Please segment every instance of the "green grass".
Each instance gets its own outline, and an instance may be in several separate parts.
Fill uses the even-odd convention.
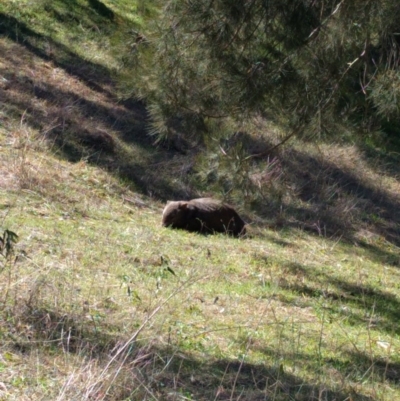
[[[119,13],[141,25],[140,18],[128,13],[128,2],[104,2],[114,14],[113,22],[105,23],[107,16],[94,13],[89,2],[26,2],[18,8],[12,0],[1,3],[0,11],[25,27],[23,44],[13,33],[0,38],[0,46],[6,56],[0,62],[0,75],[12,83],[0,87],[8,101],[0,109],[0,227],[19,234],[13,257],[0,259],[0,400],[13,400],[215,400],[400,400],[399,314],[400,293],[399,248],[377,232],[360,230],[350,239],[311,233],[289,223],[282,229],[252,224],[247,238],[235,239],[223,235],[205,236],[162,228],[160,222],[164,202],[152,193],[185,192],[185,185],[180,183],[189,160],[154,148],[141,132],[142,115],[117,103],[111,78],[103,75],[119,65],[106,43]],[[348,164],[367,183],[381,177],[382,185],[394,194],[399,186],[396,177],[385,176],[359,159],[354,148],[321,146],[318,152],[341,154],[343,168]],[[78,140],[83,128],[92,135],[105,130],[115,141],[115,150],[85,147]],[[44,56],[40,48],[50,41],[53,51]],[[18,60],[21,66],[15,76],[11,66]],[[41,97],[38,88],[49,92]],[[111,124],[103,115],[109,112]],[[99,87],[92,87],[94,76]],[[115,129],[115,121],[124,122]],[[47,135],[57,130],[57,137]]]

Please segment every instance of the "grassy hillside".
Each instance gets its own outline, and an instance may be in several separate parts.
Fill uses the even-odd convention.
[[[160,228],[163,200],[204,194],[190,185],[191,155],[155,147],[146,132],[146,109],[142,103],[120,101],[114,78],[120,62],[112,48],[112,40],[127,20],[139,31],[153,10],[131,1],[22,1],[4,0],[0,6],[0,228],[19,235],[13,254],[3,250],[0,266],[0,400],[400,400],[400,281],[398,172],[395,161],[367,156],[354,145],[321,144],[317,147],[295,142],[280,155],[287,176],[281,203],[288,206],[271,210],[267,218],[248,209],[242,212],[252,222],[248,238],[234,239],[222,235],[205,236]],[[316,213],[317,200],[335,199],[335,203],[326,202],[326,215]]]

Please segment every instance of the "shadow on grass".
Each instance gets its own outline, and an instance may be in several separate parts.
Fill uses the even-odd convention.
[[[284,174],[285,187],[291,188],[295,197],[290,203],[269,201],[268,198],[261,199],[253,205],[255,209],[260,215],[266,216],[269,221],[269,226],[281,229],[298,229],[314,235],[326,237],[336,241],[340,240],[361,248],[374,260],[381,263],[400,267],[400,257],[397,250],[400,245],[400,198],[394,192],[390,193],[380,183],[350,169],[340,168],[332,162],[321,157],[314,157],[293,149],[289,149],[274,156],[279,159],[281,168]]]
[[[328,311],[334,315],[339,316],[352,325],[357,325],[377,331],[385,332],[392,335],[393,333],[400,334],[400,329],[398,325],[400,318],[400,300],[393,294],[372,287],[368,285],[351,283],[320,271],[295,263],[290,263],[285,266],[289,272],[292,272],[297,278],[295,282],[291,282],[286,279],[280,281],[279,287],[288,290],[292,293],[298,294],[304,301],[308,298],[319,298],[330,303],[326,306]],[[303,284],[304,278],[310,284]]]
[[[84,82],[91,88],[98,91],[107,91],[105,85],[110,85],[112,82],[110,71],[101,65],[83,59],[71,51],[65,46],[44,35],[37,33],[25,24],[12,16],[0,12],[0,37],[4,36],[21,45],[20,54],[26,56],[20,58],[19,64],[16,56],[15,61],[17,62],[16,67],[21,66],[23,67],[26,63],[26,57],[36,56],[46,61],[52,61],[55,66],[63,69],[70,74],[77,77]],[[79,19],[76,19],[75,24],[79,24]],[[19,71],[17,69],[10,71]]]
[[[373,179],[366,173],[361,172],[358,164],[354,162],[355,167],[353,170],[351,157],[360,157],[360,153],[356,153],[345,160],[348,167],[344,167],[337,158],[343,157],[339,154],[330,158],[291,148],[268,151],[274,146],[261,136],[257,137],[240,131],[224,144],[225,151],[238,146],[246,153],[252,155],[254,164],[260,163],[261,172],[254,174],[251,178],[257,197],[252,203],[252,207],[258,216],[262,216],[261,226],[267,225],[272,228],[285,229],[298,229],[314,235],[326,237],[336,241],[340,240],[359,247],[366,251],[371,259],[390,265],[400,266],[400,260],[397,247],[400,247],[400,197],[393,191],[388,191],[377,178],[381,172],[396,181],[399,169],[387,169],[386,164],[395,164],[394,155],[388,155],[386,160],[378,151],[361,154],[367,166],[373,159],[377,165],[369,167],[376,173]],[[290,195],[290,200],[286,201],[282,193]],[[274,187],[280,188],[274,196]],[[257,231],[257,222],[254,229]]]
[[[0,86],[0,95],[3,101],[3,110],[5,114],[41,132],[50,142],[57,153],[72,162],[84,160],[96,165],[121,178],[135,190],[165,200],[171,197],[190,197],[188,190],[184,183],[187,169],[191,169],[191,163],[175,160],[179,155],[169,151],[160,152],[153,144],[153,139],[147,133],[147,112],[144,105],[139,101],[119,101],[115,96],[115,85],[111,72],[103,66],[84,59],[53,39],[38,33],[12,16],[0,13],[0,49],[3,64],[0,68],[0,74],[4,79]],[[108,26],[112,26],[108,13],[99,1],[92,1],[91,5],[98,13],[90,12],[75,2],[71,2],[71,7],[66,7],[67,2],[59,1],[47,6],[49,15],[56,14],[58,19],[64,18],[71,24],[80,24],[82,20],[89,26],[107,22]],[[181,181],[171,182],[171,174],[182,177]],[[105,22],[103,14],[107,14]],[[60,9],[60,4],[65,7]]]
[[[150,344],[133,343],[115,357],[125,344],[122,340],[117,340],[112,334],[107,334],[93,323],[43,309],[29,310],[19,318],[30,326],[29,339],[14,342],[13,350],[24,354],[35,353],[37,348],[48,351],[53,357],[57,353],[74,353],[88,361],[97,360],[100,365],[100,373],[105,366],[109,370],[106,375],[113,375],[117,371],[115,381],[108,390],[109,400],[126,399],[131,396],[135,399],[174,399],[219,400],[232,400],[241,399],[251,401],[258,401],[267,399],[308,401],[313,399],[366,401],[375,399],[362,393],[362,385],[357,388],[350,383],[358,383],[359,373],[365,373],[371,365],[371,359],[362,354],[349,354],[346,361],[327,360],[315,361],[310,356],[299,352],[292,356],[289,351],[285,357],[307,369],[312,378],[308,381],[286,371],[282,363],[282,352],[268,348],[260,350],[254,345],[254,350],[261,352],[266,356],[264,364],[255,364],[222,358],[206,357],[200,359],[175,347],[169,346],[161,347]],[[376,362],[374,371],[369,378],[384,383],[387,379],[394,385],[397,379],[392,379],[400,367],[396,364],[389,363],[382,365]],[[109,382],[98,381],[94,375],[97,385],[93,387],[91,396],[95,399],[107,389],[101,386],[108,386]],[[343,378],[342,382],[334,385],[328,368],[335,369],[336,374]],[[64,393],[68,394],[68,389],[63,389]]]
[[[346,389],[335,390],[325,384],[313,384],[305,381],[293,374],[287,373],[278,361],[277,354],[269,355],[267,364],[254,364],[225,359],[213,360],[206,362],[200,362],[185,354],[183,360],[177,358],[165,374],[168,381],[162,381],[171,387],[174,383],[178,383],[175,392],[190,395],[193,399],[202,400],[235,400],[240,399],[252,401],[259,401],[268,399],[277,400],[298,400],[305,401],[322,399],[327,400],[344,400],[350,397],[354,400],[365,401],[374,399],[359,392]],[[276,365],[276,367],[271,367],[271,361]],[[309,358],[305,357],[305,361]]]
[[[279,356],[279,360],[289,361],[310,372],[317,372],[323,377],[337,383],[347,381],[354,384],[361,381],[365,383],[390,383],[391,386],[398,386],[400,382],[400,363],[390,361],[389,358],[377,358],[360,351],[343,352],[340,358],[328,357],[317,357],[311,359],[309,355],[298,350],[299,351],[280,351]],[[275,349],[269,348],[256,349],[257,351],[263,353],[267,359],[277,359],[277,353]]]
[[[299,190],[299,196],[302,201],[307,202],[310,207],[309,212],[314,215],[314,224],[305,224],[303,229],[313,230],[326,235],[336,236],[343,235],[350,240],[356,240],[351,234],[352,229],[357,228],[352,226],[353,221],[359,222],[362,228],[373,227],[375,233],[382,236],[391,243],[400,246],[400,199],[390,194],[379,186],[379,182],[373,182],[357,175],[351,170],[344,170],[325,160],[319,160],[292,150],[286,156],[289,169],[294,172],[299,172],[295,177]],[[307,166],[306,170],[301,171],[301,166]]]

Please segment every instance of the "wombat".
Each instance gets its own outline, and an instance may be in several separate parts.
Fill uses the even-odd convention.
[[[184,229],[190,231],[204,233],[221,232],[236,236],[243,235],[246,233],[245,224],[233,207],[211,198],[201,198],[188,201],[169,201],[163,210],[162,221],[162,225],[167,227]]]

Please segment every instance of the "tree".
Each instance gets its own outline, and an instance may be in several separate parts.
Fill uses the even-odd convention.
[[[362,117],[361,109],[375,105],[382,115],[388,116],[397,110],[396,102],[388,102],[388,98],[393,100],[399,89],[395,84],[390,96],[383,96],[381,92],[387,81],[398,80],[397,68],[399,61],[399,36],[397,32],[400,9],[395,0],[340,0],[323,1],[301,0],[250,0],[239,2],[232,0],[175,0],[168,3],[163,10],[150,46],[143,46],[138,56],[140,69],[136,83],[140,94],[150,105],[156,128],[161,132],[166,129],[165,121],[174,115],[196,122],[203,129],[211,119],[226,119],[241,120],[261,111],[276,122],[285,122],[292,127],[298,126],[315,133],[329,132],[332,121],[339,115]]]
[[[311,138],[320,137],[337,139],[350,127],[359,133],[371,132],[382,125],[383,120],[389,121],[393,133],[400,132],[398,120],[400,87],[399,59],[400,39],[400,7],[397,0],[249,0],[170,0],[162,10],[147,39],[135,54],[135,77],[131,77],[137,96],[146,99],[152,119],[153,132],[161,138],[169,138],[175,135],[177,125],[181,135],[191,135],[209,145],[209,149],[221,149],[221,140],[226,140],[251,123],[254,116],[260,115],[282,127],[286,135],[283,142],[295,135]],[[234,172],[244,168],[247,154],[238,154],[237,146],[233,151],[238,162]],[[225,157],[230,149],[224,148]]]

